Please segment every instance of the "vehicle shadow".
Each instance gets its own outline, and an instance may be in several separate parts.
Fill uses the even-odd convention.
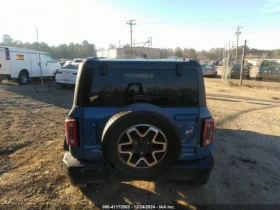
[[[101,209],[105,209],[104,205],[161,205],[168,205],[177,209],[192,209],[195,207],[182,200],[186,197],[174,189],[168,187],[174,187],[174,183],[159,183],[140,181],[134,181],[132,182],[116,182],[112,185],[108,184],[97,184],[93,185],[89,188],[80,188],[81,192],[97,207]],[[145,186],[153,186],[154,190],[145,189]],[[149,209],[147,208],[142,208],[143,209]],[[173,209],[171,208],[165,208],[168,209]],[[188,185],[185,186],[188,187]]]
[[[207,97],[207,99],[212,100],[224,101],[231,102],[243,102],[245,101],[240,100],[232,99],[219,98],[211,97]],[[267,103],[262,103],[254,102],[246,101],[244,102],[246,103],[260,105],[272,105]],[[276,98],[275,100],[277,100]],[[271,100],[270,102],[272,102]]]
[[[268,100],[258,99],[251,97],[247,97],[236,95],[230,95],[218,93],[206,93],[206,97],[209,99],[214,100],[226,100],[234,102],[244,102],[244,101],[248,103],[261,103],[263,105],[268,105],[263,103],[263,102],[272,103],[277,103],[275,102],[279,99],[276,97],[277,98],[272,98],[272,100]]]
[[[186,183],[166,182],[160,183],[140,181],[124,182],[116,182],[113,184],[96,184],[89,188],[79,188],[84,196],[91,201],[94,206],[102,209],[102,205],[106,204],[110,204],[114,205],[119,204],[148,204],[173,205],[178,209],[213,209],[214,205],[221,204],[225,205],[232,204],[238,205],[253,204],[280,204],[277,194],[280,184],[280,172],[279,157],[280,140],[279,136],[268,135],[250,131],[240,130],[223,129],[217,128],[215,131],[215,150],[213,154],[215,161],[215,165],[210,177],[209,182],[203,186],[192,186]],[[241,206],[235,206],[239,210]]]
[[[43,83],[43,88],[41,82],[42,81],[35,81],[31,80],[27,85],[19,85],[13,81],[3,82],[0,84],[4,86],[6,90],[38,101],[41,102],[63,108],[67,109],[71,109],[73,103],[74,91],[74,87],[72,86],[68,86],[64,88],[60,87],[59,85],[55,84],[55,81],[51,80],[44,80]]]

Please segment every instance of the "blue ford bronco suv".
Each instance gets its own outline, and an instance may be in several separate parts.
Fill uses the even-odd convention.
[[[72,184],[90,184],[98,182],[107,182],[137,180],[162,181],[180,181],[200,185],[206,184],[209,179],[210,173],[214,165],[214,161],[211,152],[214,148],[213,136],[214,132],[214,121],[206,105],[205,89],[202,68],[196,60],[151,60],[107,59],[87,58],[81,63],[78,72],[73,105],[65,121],[65,137],[64,144],[65,154],[63,160],[64,169],[69,176]]]

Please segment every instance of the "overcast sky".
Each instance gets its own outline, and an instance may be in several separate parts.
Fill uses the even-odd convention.
[[[133,37],[137,43],[147,41],[149,36],[153,38],[153,47],[164,48],[174,48],[179,47],[194,48],[198,50],[208,50],[213,47],[223,47],[225,42],[230,41],[236,41],[234,34],[238,25],[242,26],[239,45],[243,44],[246,38],[249,42],[249,48],[271,49],[280,48],[280,0],[175,0],[78,0],[57,0],[39,1],[27,0],[23,1],[19,0],[10,0],[1,2],[0,25],[0,35],[5,34],[9,34],[15,39],[32,42],[36,41],[36,27],[38,27],[40,41],[44,41],[50,45],[56,45],[64,43],[76,42],[81,43],[84,39],[95,44],[97,48],[101,47],[108,48],[109,42],[118,45],[120,40],[122,44],[130,43],[130,28],[125,22],[130,19],[136,19],[137,25],[133,26]]]

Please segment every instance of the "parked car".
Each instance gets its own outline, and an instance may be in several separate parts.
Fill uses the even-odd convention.
[[[270,80],[280,80],[280,60],[273,61],[269,61],[263,60],[259,68],[258,72],[256,76],[256,80],[261,80],[265,79]]]
[[[68,85],[75,85],[76,83],[77,73],[79,65],[80,64],[69,64],[59,69],[55,72],[55,78],[56,84],[58,84],[62,87],[64,88],[65,87]]]
[[[241,63],[236,63],[238,64],[234,64],[231,69],[231,78],[240,78],[241,70]],[[250,79],[250,69],[253,67],[248,66],[250,65],[244,64],[242,74],[242,78]]]
[[[199,185],[206,184],[209,178],[214,164],[214,160],[211,152],[214,148],[214,121],[206,104],[205,89],[201,65],[195,60],[171,60],[97,59],[90,58],[80,63],[72,108],[65,121],[65,133],[63,166],[73,184],[88,184],[105,181],[123,180],[150,180],[173,181],[184,181]]]
[[[73,63],[73,61],[68,60],[64,63],[63,67]]]
[[[76,58],[71,62],[74,64],[80,63],[85,59],[80,58]]]
[[[218,66],[221,60],[219,59],[210,63],[214,64],[212,65]]]
[[[50,54],[46,52],[40,52],[41,64],[41,69],[40,67],[39,51],[28,49],[0,46],[0,80],[9,79],[15,79],[20,85],[24,85],[28,84],[30,78],[41,78],[41,71],[42,69],[42,77],[53,77],[56,70],[60,68],[60,64],[56,62]]]
[[[216,77],[217,75],[217,71],[215,65],[206,63],[202,63],[204,64],[201,64],[203,72],[203,76],[209,76]]]
[[[64,59],[62,59],[58,61],[62,67],[63,66],[64,66],[68,60]]]

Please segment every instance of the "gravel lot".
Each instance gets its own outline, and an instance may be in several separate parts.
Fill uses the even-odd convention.
[[[215,137],[216,149],[213,154],[216,162],[208,184],[201,187],[193,187],[186,184],[170,183],[156,184],[158,183],[140,181],[115,183],[114,185],[105,184],[95,185],[91,188],[81,189],[71,185],[68,178],[62,170],[64,124],[64,120],[72,106],[73,88],[62,89],[52,81],[45,82],[45,90],[40,89],[40,83],[32,82],[25,86],[19,86],[12,82],[4,83],[0,86],[0,188],[0,209],[100,209],[104,203],[121,204],[164,204],[174,204],[175,199],[178,206],[187,206],[191,208],[203,203],[206,210],[207,204],[280,204],[280,160],[280,84],[258,82],[258,87],[254,87],[253,82],[244,87],[240,87],[235,85],[227,86],[218,78],[205,78],[208,105],[216,123]]]

